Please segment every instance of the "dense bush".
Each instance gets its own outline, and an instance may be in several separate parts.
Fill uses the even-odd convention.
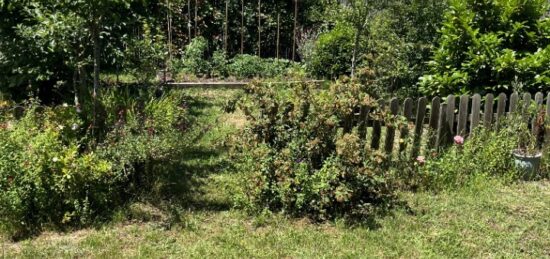
[[[308,71],[315,76],[322,77],[336,78],[342,75],[350,74],[351,68],[351,60],[353,49],[354,33],[351,27],[339,23],[333,30],[320,35],[313,50],[313,54],[309,61],[310,62],[307,66]]]
[[[230,62],[227,68],[229,75],[234,76],[238,78],[253,78],[257,77],[264,78],[274,78],[280,76],[288,75],[287,71],[297,65],[292,62],[287,60],[269,59],[260,58],[260,57],[252,55],[248,55],[238,55],[233,58]]]
[[[167,94],[154,100],[148,92],[130,99],[116,89],[102,97],[101,105],[105,113],[103,134],[92,133],[92,128],[73,106],[41,107],[31,103],[21,119],[16,119],[4,112],[0,125],[0,225],[13,235],[33,233],[46,225],[62,227],[88,224],[106,215],[118,205],[127,200],[128,194],[146,187],[146,179],[153,176],[152,171],[154,164],[168,164],[180,155],[182,147],[182,131],[185,127],[185,112],[181,93],[175,92]]]
[[[544,16],[548,11],[547,1],[543,0],[526,1],[504,0],[469,0],[467,1],[452,1],[451,8],[446,14],[439,42],[439,46],[429,64],[430,72],[422,78],[420,83],[421,89],[424,93],[434,95],[445,95],[451,93],[478,92],[527,91],[547,90],[550,85],[550,19]],[[515,80],[521,82],[522,89],[513,89],[512,84]]]
[[[208,41],[203,37],[197,37],[192,39],[190,43],[186,46],[182,59],[181,63],[176,65],[176,67],[180,67],[184,72],[195,75],[200,76],[208,75],[211,68],[210,64],[207,59]]]
[[[274,89],[264,84],[252,84],[247,90],[248,96],[241,102],[241,109],[245,112],[250,124],[244,131],[238,142],[243,144],[236,151],[240,159],[244,178],[242,193],[238,197],[239,204],[255,210],[266,208],[273,210],[281,210],[293,215],[307,215],[320,220],[341,216],[365,218],[372,216],[375,210],[389,204],[393,194],[392,189],[387,181],[388,174],[385,155],[367,148],[363,126],[354,127],[351,119],[354,112],[361,106],[372,108],[373,115],[377,104],[367,95],[363,86],[356,84],[342,84],[338,83],[331,86],[330,90],[317,90],[307,85],[297,85],[290,88]]]
[[[192,62],[183,62],[181,70],[183,73],[176,80],[183,80],[190,76],[208,76],[212,78],[225,78],[229,77],[239,79],[265,78],[292,77],[304,73],[295,72],[303,69],[296,63],[288,60],[268,58],[262,58],[254,55],[240,54],[230,59],[227,56],[223,51],[215,51],[211,58],[203,57],[199,62],[197,58]],[[201,71],[194,68],[196,63],[203,64]]]

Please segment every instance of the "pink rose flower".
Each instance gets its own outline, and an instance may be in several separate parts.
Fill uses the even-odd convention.
[[[458,135],[454,137],[454,141],[456,145],[463,145],[464,143],[464,138],[461,136]]]

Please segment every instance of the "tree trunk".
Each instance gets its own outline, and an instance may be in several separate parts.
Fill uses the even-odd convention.
[[[258,56],[261,57],[261,0],[258,0]]]
[[[280,11],[278,8],[277,19],[277,31],[276,54],[277,59],[281,58],[280,57],[280,24]]]
[[[293,34],[292,53],[292,60],[295,61],[296,47],[297,28],[298,9],[298,0],[294,0],[294,23]]]
[[[224,31],[224,52],[226,52],[227,54],[228,44],[228,14],[229,4],[229,0],[226,0],[225,3],[225,14]]]
[[[194,21],[195,37],[197,37],[199,35],[198,30],[198,0],[195,0],[194,13],[195,11]]]
[[[244,0],[241,0],[241,30],[240,28],[241,36],[241,54],[244,54],[244,15],[245,17],[244,8]]]
[[[172,24],[171,11],[171,7],[170,0],[167,0],[167,37],[168,53],[169,55],[168,60],[168,64],[171,64],[172,56]],[[165,77],[164,80],[166,79]]]
[[[93,64],[94,69],[93,84],[93,91],[92,95],[93,101],[93,127],[92,132],[94,132],[97,125],[97,116],[98,102],[100,82],[100,62],[101,54],[100,50],[99,27],[99,21],[97,17],[93,24],[92,32],[93,48]]]
[[[188,42],[190,43],[192,37],[192,33],[191,16],[191,0],[188,0],[188,25],[187,23],[188,31]]]

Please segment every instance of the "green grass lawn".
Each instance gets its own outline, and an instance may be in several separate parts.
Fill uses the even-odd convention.
[[[172,177],[179,179],[189,178],[192,188],[181,192],[174,192],[167,203],[152,199],[142,199],[115,214],[112,221],[93,228],[62,232],[45,232],[33,238],[19,242],[3,241],[0,254],[7,258],[20,257],[36,258],[49,257],[93,257],[108,258],[131,257],[156,258],[179,257],[216,258],[265,257],[315,258],[350,257],[434,257],[438,258],[497,257],[550,257],[550,182],[530,182],[508,185],[496,180],[481,179],[462,189],[437,194],[404,192],[399,195],[404,204],[388,215],[383,216],[372,226],[351,226],[339,221],[319,224],[308,220],[291,218],[278,214],[265,213],[258,216],[251,216],[231,207],[231,195],[236,178],[225,152],[227,136],[246,123],[240,114],[223,114],[223,105],[237,90],[195,90],[187,90],[193,98],[191,104],[196,130],[189,136],[191,143],[189,156],[184,158],[181,172]]]

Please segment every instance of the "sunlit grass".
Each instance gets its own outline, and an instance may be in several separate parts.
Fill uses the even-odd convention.
[[[90,229],[77,230],[65,233],[47,231],[36,237],[18,242],[2,241],[2,255],[7,258],[19,257],[30,258],[89,257],[112,258],[130,257],[153,258],[187,257],[200,258],[240,258],[244,257],[267,258],[289,257],[294,258],[417,257],[453,258],[488,257],[522,257],[541,258],[550,256],[550,182],[528,182],[509,185],[496,180],[478,178],[462,189],[435,194],[402,192],[399,196],[403,203],[390,214],[379,218],[374,226],[349,225],[342,221],[317,223],[301,218],[290,218],[281,214],[264,213],[252,216],[233,208],[231,202],[235,179],[229,159],[225,153],[227,136],[234,133],[246,123],[240,114],[223,114],[223,104],[239,90],[206,90],[194,89],[190,91],[195,128],[189,138],[192,144],[182,167],[185,172],[173,177],[193,177],[194,188],[180,197],[173,193],[168,201],[140,200],[117,212],[111,221]]]

